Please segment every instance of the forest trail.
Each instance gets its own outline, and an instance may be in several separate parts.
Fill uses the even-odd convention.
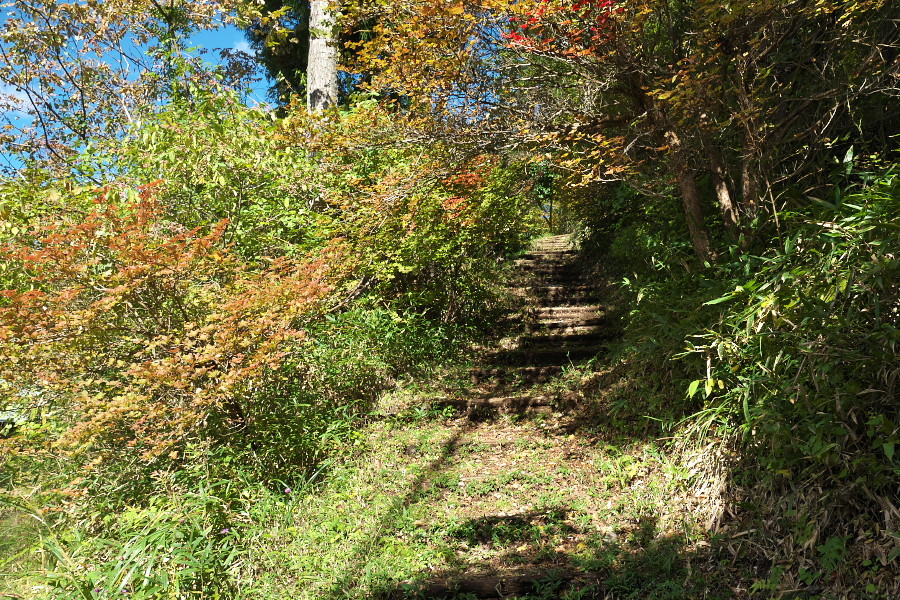
[[[436,403],[437,407],[454,407],[469,424],[464,426],[453,447],[477,448],[467,469],[471,473],[457,484],[470,501],[460,503],[461,515],[467,517],[459,534],[484,557],[445,571],[442,577],[428,579],[416,585],[415,596],[422,598],[554,598],[568,589],[573,597],[599,597],[601,575],[582,564],[581,568],[560,557],[587,546],[572,508],[586,503],[578,483],[593,466],[585,461],[583,442],[565,434],[574,424],[564,416],[579,404],[579,394],[554,384],[566,370],[603,352],[611,336],[597,287],[588,283],[577,261],[577,253],[570,236],[558,235],[537,240],[530,251],[517,260],[510,293],[517,301],[501,324],[495,344],[484,349],[480,362],[468,372],[473,385],[464,396]]]
[[[516,272],[511,293],[519,301],[507,318],[507,329],[493,347],[487,348],[480,365],[472,368],[470,375],[474,386],[465,397],[448,400],[447,404],[464,409],[475,419],[503,414],[550,413],[555,408],[572,407],[578,400],[572,392],[551,392],[541,388],[560,376],[568,367],[596,356],[606,349],[604,344],[612,336],[597,287],[588,283],[576,261],[576,253],[569,236],[559,235],[537,240],[532,250],[515,262]]]
[[[607,408],[583,401],[581,391],[601,380],[615,383],[608,373],[595,373],[586,361],[602,352],[615,333],[599,291],[579,271],[576,254],[565,236],[541,239],[517,264],[511,292],[521,299],[504,321],[506,329],[454,383],[450,374],[422,389],[402,388],[384,398],[364,434],[363,452],[331,473],[325,488],[317,491],[302,508],[304,540],[328,531],[327,543],[304,544],[301,578],[315,583],[305,587],[303,598],[348,597],[378,600],[409,598],[465,600],[511,598],[534,600],[637,597],[646,598],[689,597],[701,569],[691,566],[695,500],[682,486],[688,475],[674,466],[655,442],[602,416]],[[667,595],[676,588],[687,595]]]

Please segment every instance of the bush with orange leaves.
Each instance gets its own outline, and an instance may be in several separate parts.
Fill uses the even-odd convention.
[[[138,191],[107,187],[95,198],[89,211],[65,218],[58,213],[24,230],[0,249],[0,259],[15,271],[16,287],[0,292],[0,408],[10,414],[49,408],[65,416],[65,427],[57,441],[61,449],[83,451],[99,456],[125,451],[144,462],[167,454],[174,458],[185,441],[242,433],[251,423],[253,395],[270,383],[288,356],[298,351],[304,341],[303,323],[317,312],[330,291],[327,259],[310,262],[278,257],[259,269],[238,258],[221,239],[229,224],[225,220],[205,230],[189,230],[163,219],[150,185]]]

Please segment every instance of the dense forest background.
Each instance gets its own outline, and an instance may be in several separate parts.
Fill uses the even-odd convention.
[[[577,368],[615,375],[617,393],[604,411],[674,449],[703,449],[709,471],[729,470],[728,502],[754,518],[750,534],[763,561],[747,576],[753,597],[892,597],[900,553],[900,401],[898,397],[900,149],[900,8],[890,0],[584,0],[362,1],[126,0],[79,2],[7,2],[0,40],[0,137],[8,165],[0,179],[0,479],[3,527],[0,540],[0,592],[12,598],[271,598],[252,587],[262,580],[244,551],[262,544],[270,520],[297,508],[290,490],[313,494],[336,463],[358,451],[362,428],[383,391],[439,378],[495,326],[510,259],[543,233],[571,233],[596,276],[614,283],[621,333],[609,352]],[[191,33],[226,23],[242,26],[255,53],[226,52],[212,65],[185,45]],[[247,103],[247,87],[264,74],[271,85],[271,105]],[[344,589],[334,597],[363,597],[369,591]]]

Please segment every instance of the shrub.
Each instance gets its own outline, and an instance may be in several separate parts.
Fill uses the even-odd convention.
[[[783,579],[809,581],[835,576],[845,555],[881,556],[886,566],[892,546],[887,533],[873,536],[862,532],[885,530],[884,507],[896,505],[896,481],[900,471],[896,448],[900,438],[900,405],[897,400],[900,299],[900,240],[894,218],[900,211],[900,181],[892,170],[882,177],[850,191],[835,193],[835,203],[810,198],[803,211],[780,213],[781,235],[758,254],[737,252],[709,269],[683,272],[670,268],[629,277],[625,285],[635,298],[622,351],[632,362],[646,365],[645,373],[664,373],[659,377],[643,377],[646,386],[663,386],[665,394],[649,393],[658,404],[640,407],[641,413],[683,424],[690,433],[742,440],[744,461],[733,479],[746,485],[744,507],[756,507],[779,546],[773,553],[791,564]],[[843,545],[845,540],[858,540],[854,551]],[[811,560],[801,573],[799,566],[804,560]]]
[[[252,270],[221,243],[228,224],[222,221],[206,232],[186,229],[159,219],[159,207],[146,195],[118,200],[110,188],[99,194],[93,211],[75,220],[51,217],[2,250],[27,284],[4,292],[0,317],[0,372],[7,410],[23,409],[28,398],[43,397],[52,405],[65,405],[70,427],[63,437],[69,447],[96,450],[130,448],[146,459],[173,451],[187,438],[208,431],[244,427],[246,415],[245,399],[267,380],[304,336],[299,326],[328,292],[325,261],[307,264],[280,258],[261,270]]]

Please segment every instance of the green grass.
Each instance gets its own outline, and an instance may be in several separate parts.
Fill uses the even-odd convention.
[[[73,563],[90,567],[86,572],[56,564],[61,598],[102,598],[122,584],[136,598],[164,598],[162,588],[199,598],[326,599],[352,598],[375,599],[436,579],[456,581],[492,573],[533,573],[543,579],[527,598],[592,598],[591,582],[572,583],[573,575],[593,573],[614,584],[625,598],[688,598],[699,589],[689,583],[670,590],[666,581],[688,579],[684,557],[695,551],[685,537],[662,532],[676,522],[676,515],[665,515],[680,487],[659,468],[624,483],[618,474],[614,487],[608,484],[610,473],[628,471],[649,446],[614,448],[553,428],[554,418],[472,424],[430,412],[412,419],[374,418],[319,476],[298,489],[263,486],[250,477],[190,487],[188,473],[160,475],[160,493],[145,506],[106,516],[102,536],[65,539]],[[640,567],[649,577],[628,578],[629,569]],[[34,599],[19,586],[14,593]],[[88,596],[73,593],[79,584]]]
[[[37,522],[26,512],[8,504],[0,503],[0,598],[22,596],[28,594],[31,587],[39,583],[29,575],[41,569],[41,557],[30,550],[39,545],[40,534]]]
[[[637,517],[664,509],[665,491],[677,489],[660,480],[652,499],[638,502],[647,492],[618,497],[608,511],[598,511],[593,499],[604,495],[606,475],[597,466],[609,452],[608,447],[588,447],[579,461],[564,465],[549,458],[578,445],[568,436],[548,436],[544,427],[529,423],[470,426],[436,417],[408,423],[389,421],[375,422],[365,430],[365,450],[336,464],[325,481],[295,502],[293,522],[286,521],[277,506],[266,510],[272,522],[251,541],[258,571],[254,593],[262,597],[325,598],[371,598],[403,585],[434,578],[465,578],[474,574],[563,564],[574,570],[601,570],[609,574],[631,563],[633,550],[655,542],[635,534],[610,541],[600,520],[616,523],[624,532]],[[676,560],[659,549],[647,561],[662,576],[676,568]],[[634,593],[650,590],[644,583],[632,586]],[[624,576],[616,585],[624,589],[632,584]],[[255,516],[257,529],[267,520],[263,514]],[[537,593],[529,598],[562,597]],[[581,590],[570,590],[570,597],[579,597]],[[498,440],[498,429],[507,437]]]
[[[225,468],[215,450],[197,454],[192,469],[155,474],[157,493],[142,503],[80,521],[81,537],[59,532],[72,563],[45,564],[62,598],[106,598],[124,582],[130,598],[185,598],[327,600],[396,598],[405,589],[415,590],[429,580],[464,581],[492,574],[532,573],[541,582],[525,598],[595,598],[614,591],[616,598],[663,600],[730,597],[736,581],[753,581],[743,570],[730,578],[720,577],[711,538],[694,516],[688,493],[690,472],[675,453],[655,442],[570,426],[578,416],[544,415],[540,419],[510,418],[474,423],[428,407],[434,390],[396,390],[384,396],[368,418],[307,480],[281,484],[274,472],[265,484],[257,476],[260,467],[231,462]],[[13,577],[11,591],[25,598],[46,598],[50,593],[28,591],[33,580]]]

